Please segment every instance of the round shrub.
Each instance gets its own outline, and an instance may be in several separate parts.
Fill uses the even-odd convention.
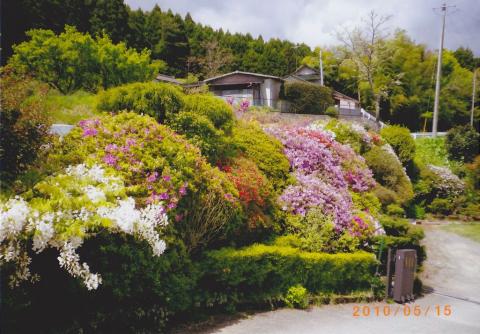
[[[385,141],[391,145],[403,165],[407,164],[414,159],[415,151],[415,142],[408,129],[404,127],[395,125],[391,125],[381,129],[380,134]]]
[[[413,190],[412,185],[401,164],[394,152],[390,151],[386,146],[381,147],[373,146],[365,155],[365,159],[369,167],[373,172],[375,180],[384,187],[396,193],[398,199],[400,203],[405,203],[413,197]]]
[[[464,207],[459,210],[459,212],[460,214],[468,217],[473,220],[480,220],[480,205],[479,203],[475,204],[473,203],[469,203]]]
[[[385,207],[390,204],[400,202],[400,201],[397,195],[394,191],[383,186],[377,183],[377,184],[373,190],[373,194],[377,197],[381,204]]]
[[[326,110],[324,114],[333,118],[337,118],[339,117],[339,113],[337,108],[333,106],[329,106]]]
[[[398,217],[404,217],[405,215],[405,210],[400,206],[396,204],[392,203],[393,204],[389,204],[386,209],[388,215]]]
[[[307,308],[309,304],[308,295],[308,291],[301,285],[297,285],[289,288],[284,298],[284,301],[287,307],[292,308],[306,309]]]
[[[224,131],[225,134],[230,134],[234,123],[234,118],[231,106],[223,100],[215,96],[206,94],[190,94],[192,95],[187,95],[183,98],[184,103],[181,111],[189,112],[207,117],[213,124],[215,128]]]
[[[480,155],[477,155],[472,162],[472,163],[466,165],[467,171],[467,178],[471,185],[474,189],[480,189]]]
[[[446,216],[452,213],[454,209],[454,206],[450,199],[435,198],[430,204],[428,207],[428,210],[433,213]]]
[[[382,244],[384,250],[388,247],[399,249],[415,249],[417,252],[417,257],[418,269],[426,258],[425,246],[421,245],[421,241],[425,235],[422,228],[411,224],[407,219],[382,215],[379,220],[381,225],[385,231],[385,235],[380,235],[375,237],[376,244],[374,249],[378,251]],[[382,252],[380,262],[381,260],[380,272],[385,273],[386,272],[387,252]]]
[[[349,252],[353,252],[357,250],[360,244],[360,238],[355,236],[348,230],[340,231],[336,228],[333,217],[324,213],[320,208],[314,208],[308,212],[305,216],[297,215],[288,215],[286,221],[286,230],[297,237],[299,243],[297,247],[303,250],[311,252],[323,252],[328,253]]]
[[[239,200],[242,205],[246,222],[244,231],[249,232],[255,232],[258,234],[266,230],[279,230],[279,227],[273,216],[273,211],[276,207],[274,194],[271,184],[254,162],[243,157],[238,157],[228,162],[228,165],[222,167],[222,169],[233,183],[237,189],[239,194]]]
[[[188,138],[190,142],[200,148],[202,155],[206,157],[210,163],[215,164],[233,154],[231,144],[230,146],[231,141],[229,137],[225,135],[223,131],[217,129],[212,122],[207,116],[193,112],[186,112],[182,111],[170,119],[167,125],[177,132],[183,134]]]
[[[335,134],[335,140],[342,144],[347,144],[351,146],[357,153],[362,153],[362,154],[368,150],[373,140],[371,138],[368,132],[361,126],[355,126],[351,124],[334,119],[332,119],[326,124],[325,129],[331,131]]]
[[[57,254],[50,250],[33,256],[32,269],[43,278],[34,284],[25,284],[12,290],[2,284],[2,330],[14,333],[50,332],[65,333],[91,332],[110,333],[148,333],[164,330],[167,323],[173,316],[193,308],[199,272],[195,263],[191,260],[181,242],[169,240],[169,247],[162,257],[152,257],[150,248],[133,237],[100,233],[94,238],[87,240],[82,246],[80,254],[94,270],[102,273],[103,283],[96,292],[89,291],[58,268]],[[2,266],[2,282],[7,270]]]
[[[425,201],[426,203],[430,203],[437,198],[441,198],[453,200],[463,194],[465,190],[465,184],[459,177],[451,172],[449,168],[430,165],[426,166],[420,165],[420,179],[415,186],[416,199],[419,201]]]
[[[283,152],[283,146],[278,140],[264,132],[256,123],[239,121],[233,130],[233,145],[249,159],[255,162],[258,167],[272,184],[273,188],[277,193],[282,191],[287,185],[291,183],[291,178],[289,174],[290,168],[290,164]]]
[[[231,106],[219,98],[212,95],[204,94],[193,94],[184,96],[182,110],[177,114],[172,113],[166,118],[166,123],[177,132],[186,136],[193,143],[201,149],[202,154],[208,158],[209,162],[215,165],[224,160],[234,155],[234,149],[231,144],[231,138],[232,128],[235,123]]]
[[[367,212],[373,216],[377,216],[381,209],[381,203],[378,198],[373,191],[360,193],[355,192],[351,191],[350,194],[351,195],[354,209]]]
[[[180,88],[170,84],[149,82],[137,83],[128,84],[106,90],[102,92],[98,95],[97,109],[102,111],[118,113],[125,110],[152,116],[161,123],[164,123],[166,119],[179,112],[183,106],[183,94]]]
[[[328,106],[333,105],[334,103],[331,89],[323,86],[316,85],[311,83],[295,82],[285,83],[282,95],[283,95],[284,99],[291,103],[290,112],[296,113],[315,114],[323,114]]]
[[[468,125],[462,126],[457,126],[449,130],[446,137],[445,145],[450,159],[467,162],[471,162],[479,152],[480,134],[472,126]]]
[[[47,110],[44,103],[42,102],[48,89],[46,85],[41,84],[25,77],[16,76],[12,74],[11,69],[3,69],[1,73],[0,84],[0,174],[2,182],[13,179],[21,173],[26,170],[29,165],[33,163],[39,154],[41,146],[47,143],[49,137],[50,119],[46,116]]]

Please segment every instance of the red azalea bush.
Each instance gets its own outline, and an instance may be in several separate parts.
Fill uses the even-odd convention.
[[[243,212],[246,220],[246,226],[247,230],[253,231],[257,229],[264,229],[272,227],[272,219],[271,215],[274,204],[274,192],[270,182],[253,161],[243,157],[238,157],[229,161],[228,165],[221,167],[226,174],[228,178],[235,186],[238,191],[239,196],[239,200],[243,208]]]

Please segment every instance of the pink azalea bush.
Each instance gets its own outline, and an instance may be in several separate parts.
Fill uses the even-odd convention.
[[[271,127],[266,130],[279,139],[284,146],[284,150],[296,178],[297,183],[286,188],[280,198],[283,209],[292,213],[304,216],[313,208],[321,208],[324,213],[333,217],[335,226],[338,231],[349,229],[353,226],[361,226],[356,230],[364,230],[364,224],[359,224],[360,219],[354,213],[350,191],[357,192],[366,192],[375,186],[375,181],[363,158],[357,154],[351,147],[338,143],[330,133],[324,131],[320,128],[290,127]]]
[[[348,227],[352,218],[351,212],[352,202],[347,190],[346,189],[336,188],[322,179],[318,173],[314,173],[306,175],[298,171],[295,175],[298,184],[288,186],[280,197],[284,210],[304,216],[311,209],[320,207],[324,213],[333,216],[336,227],[340,230],[342,230]]]

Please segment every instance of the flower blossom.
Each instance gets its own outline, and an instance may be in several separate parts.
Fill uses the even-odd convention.
[[[154,172],[150,174],[147,178],[147,182],[152,183],[156,181],[158,176],[158,172]]]
[[[19,234],[22,230],[26,222],[27,215],[31,212],[26,202],[22,198],[17,196],[6,203],[3,208],[0,208],[0,243],[7,237],[12,238]]]
[[[114,166],[117,164],[118,158],[115,156],[109,153],[103,157],[104,164],[105,162],[107,165]]]

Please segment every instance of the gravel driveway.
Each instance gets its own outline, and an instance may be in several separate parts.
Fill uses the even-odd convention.
[[[423,241],[427,248],[427,255],[428,257],[424,272],[422,274],[422,279],[425,285],[434,289],[434,292],[473,301],[480,304],[480,243],[440,229],[439,226],[432,225],[430,226],[425,226],[426,237]]]

